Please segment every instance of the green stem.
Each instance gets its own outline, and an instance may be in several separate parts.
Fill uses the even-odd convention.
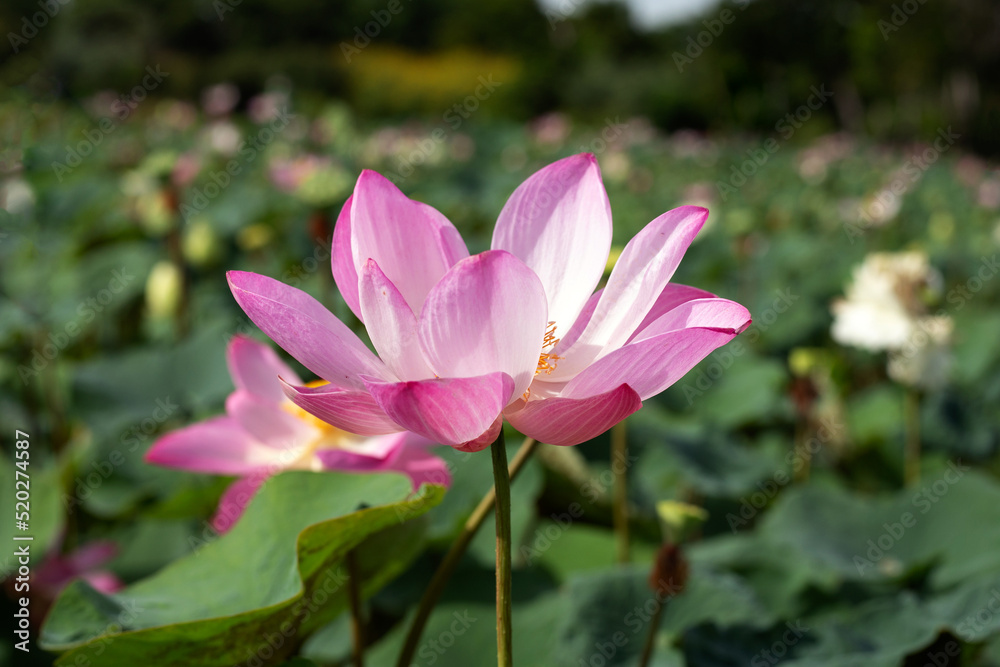
[[[345,559],[348,576],[348,592],[351,614],[352,648],[352,663],[354,667],[364,667],[364,657],[365,635],[364,630],[365,626],[361,604],[359,570],[357,565],[355,552],[352,548],[347,554]]]
[[[491,488],[485,495],[469,517],[436,571],[424,593],[405,640],[403,649],[397,662],[397,667],[409,667],[412,663],[418,644],[427,621],[451,576],[478,530],[494,507],[496,497],[495,490]],[[514,480],[538,444],[534,439],[527,438],[517,452],[509,467],[509,477]]]
[[[494,475],[496,531],[496,602],[497,624],[497,653],[498,667],[512,667],[512,644],[511,563],[510,486],[510,481],[504,436],[502,430],[491,446]]]
[[[647,635],[638,667],[647,667],[652,656],[655,645],[655,639],[660,623],[663,608],[666,604],[666,600],[660,601],[650,621],[649,631]]]
[[[613,427],[611,433],[611,442],[612,448],[611,465],[614,476],[613,523],[617,544],[616,554],[618,563],[628,563],[630,559],[630,552],[628,514],[627,475],[628,446],[627,441],[627,428],[624,420]]]
[[[918,392],[914,390],[908,390],[906,394],[904,423],[905,433],[904,468],[904,480],[907,486],[917,485],[920,479],[921,450],[920,421],[920,398]]]

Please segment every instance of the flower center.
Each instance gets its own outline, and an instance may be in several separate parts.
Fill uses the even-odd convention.
[[[342,448],[353,436],[309,413],[289,400],[282,403],[282,408],[287,412],[315,429],[316,435],[302,450],[301,454],[289,467],[319,470],[321,466],[314,456],[318,450]],[[307,387],[314,388],[326,385],[329,382],[322,380],[315,380],[306,384]]]
[[[546,330],[542,348],[543,352],[540,354],[538,363],[535,374],[544,373],[548,375],[552,373],[556,368],[558,360],[563,359],[551,352],[544,352],[544,350],[553,347],[561,340],[555,337],[555,332],[557,327],[556,322],[550,321]]]
[[[547,327],[543,341],[542,351],[535,372],[535,376],[542,373],[549,375],[556,369],[558,360],[563,358],[550,351],[546,352],[545,350],[552,348],[561,340],[555,337],[555,332],[557,328],[556,322],[550,320]],[[522,396],[525,401],[529,399],[531,392],[530,386]]]

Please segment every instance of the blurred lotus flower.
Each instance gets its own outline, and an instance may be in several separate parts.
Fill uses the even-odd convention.
[[[813,184],[821,183],[826,177],[829,165],[850,155],[855,146],[853,141],[847,134],[832,134],[820,138],[798,154],[797,161],[798,174],[808,183]]]
[[[114,574],[100,568],[118,556],[118,547],[113,541],[93,541],[66,555],[57,554],[58,546],[38,566],[33,574],[33,590],[39,590],[42,597],[50,601],[54,600],[67,585],[77,579],[83,579],[95,589],[105,593],[112,593],[122,588],[123,584]]]
[[[155,110],[155,118],[164,125],[174,130],[182,131],[191,127],[197,122],[198,116],[197,108],[192,103],[185,101],[167,99],[158,103]]]
[[[309,154],[290,159],[278,158],[271,161],[269,167],[269,174],[272,181],[279,189],[295,194],[298,198],[313,207],[329,206],[342,200],[350,189],[350,181],[346,171],[338,164],[333,163],[329,158]]]
[[[195,152],[185,152],[179,156],[174,163],[171,173],[171,180],[174,185],[179,188],[185,187],[193,181],[200,171],[202,166],[201,158]]]
[[[233,83],[221,83],[206,88],[202,93],[201,102],[205,113],[211,116],[222,116],[231,112],[236,106],[240,97],[239,90]]]
[[[551,146],[560,146],[568,139],[571,129],[571,122],[566,114],[559,112],[552,112],[536,118],[528,127],[533,141],[539,144]]]
[[[664,390],[715,349],[747,327],[751,318],[744,307],[694,288],[667,283],[709,213],[704,208],[680,207],[655,219],[624,248],[604,290],[593,293],[606,267],[612,234],[610,206],[594,156],[579,155],[556,162],[533,175],[513,193],[499,216],[490,250],[471,257],[455,227],[434,208],[407,198],[385,178],[369,170],[362,173],[334,228],[333,275],[344,300],[365,325],[379,358],[345,325],[309,295],[264,276],[232,270],[228,277],[235,298],[253,321],[278,344],[330,384],[322,389],[283,384],[291,401],[340,429],[372,435],[409,429],[435,441],[473,452],[489,445],[499,433],[503,415],[520,431],[546,443],[574,445],[600,434],[641,406],[641,401]]]
[[[408,432],[376,437],[360,437],[347,433],[313,417],[287,400],[282,392],[283,382],[300,384],[301,380],[269,347],[238,335],[230,343],[227,350],[227,361],[236,389],[227,399],[225,416],[210,419],[162,436],[146,454],[145,461],[158,465],[187,470],[241,477],[225,492],[213,521],[215,530],[226,531],[242,513],[251,498],[268,477],[283,470],[340,470],[360,472],[395,471],[407,474],[416,488],[423,483],[449,484],[450,478],[445,462],[428,451],[430,441]],[[321,389],[322,382],[309,384],[310,388]]]
[[[13,215],[31,214],[36,202],[36,196],[31,186],[23,179],[17,177],[6,180],[0,187],[0,207]]]
[[[71,582],[82,579],[97,591],[109,594],[121,589],[124,585],[114,574],[101,568],[117,555],[119,547],[112,541],[96,541],[88,543],[67,554],[60,553],[63,538],[60,534],[39,563],[33,567],[30,585],[30,621],[33,625],[40,626],[52,604]],[[3,587],[8,596],[15,600],[26,595],[24,591],[19,590],[12,572],[3,582]]]
[[[853,279],[846,292],[846,298],[835,301],[831,309],[834,315],[832,336],[839,343],[874,351],[900,348],[912,337],[918,319],[924,312],[922,298],[924,289],[935,288],[940,282],[940,276],[929,264],[927,256],[919,251],[898,253],[876,253],[868,255],[860,266],[855,269]]]
[[[254,123],[263,124],[271,121],[277,118],[279,114],[288,104],[288,98],[285,93],[277,92],[266,92],[258,95],[250,99],[248,103],[248,115]]]
[[[209,124],[204,131],[205,138],[210,149],[224,156],[230,156],[236,153],[242,139],[239,129],[231,122],[226,120],[222,120]]]
[[[897,195],[888,188],[886,188],[868,196],[862,201],[860,213],[867,224],[877,228],[884,226],[897,216],[902,206],[902,194]]]
[[[995,210],[1000,208],[1000,177],[994,176],[984,180],[979,186],[977,196],[977,200],[980,206]]]

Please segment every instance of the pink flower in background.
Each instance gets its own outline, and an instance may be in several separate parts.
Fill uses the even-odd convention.
[[[109,594],[120,590],[124,585],[114,574],[101,568],[118,555],[118,545],[111,541],[94,541],[65,554],[61,553],[64,535],[59,535],[42,560],[34,566],[30,579],[30,622],[36,626],[40,626],[54,601],[67,586],[76,580],[81,579],[100,592]],[[28,595],[15,580],[16,568],[2,583],[7,596],[14,600]]]
[[[291,158],[277,158],[270,161],[269,168],[269,178],[281,191],[294,192],[311,176],[320,170],[331,166],[331,159],[310,154]]]
[[[292,402],[343,430],[372,435],[408,430],[467,451],[483,449],[497,436],[504,416],[523,433],[552,444],[573,445],[601,434],[682,376],[710,352],[730,340],[751,323],[748,311],[738,304],[686,286],[668,284],[682,256],[708,216],[706,209],[682,206],[655,219],[626,246],[603,292],[593,293],[605,269],[611,244],[611,211],[594,156],[580,155],[558,161],[533,175],[513,193],[498,218],[491,249],[472,257],[454,226],[437,210],[408,198],[381,175],[365,170],[340,214],[334,231],[332,269],[342,296],[367,329],[378,357],[345,325],[309,295],[264,276],[236,271],[228,273],[234,296],[251,319],[278,344],[330,384],[321,388],[282,385]]]
[[[96,590],[106,593],[112,593],[121,589],[124,585],[114,574],[101,568],[117,556],[118,548],[116,543],[105,540],[91,542],[65,555],[58,554],[61,540],[37,567],[32,577],[32,589],[39,591],[41,596],[49,601],[54,600],[67,585],[77,579],[83,579]]]
[[[306,413],[285,398],[282,389],[282,381],[300,384],[301,380],[269,347],[238,335],[228,344],[227,359],[231,375],[237,388],[227,399],[225,415],[192,425],[161,437],[146,454],[146,462],[173,468],[241,477],[224,493],[212,525],[221,532],[228,529],[242,513],[251,498],[269,476],[285,470],[324,470],[333,469],[358,472],[395,471],[407,474],[416,488],[423,483],[449,484],[450,477],[444,462],[426,449],[432,442],[411,433],[395,433],[378,437],[360,437],[345,432]]]

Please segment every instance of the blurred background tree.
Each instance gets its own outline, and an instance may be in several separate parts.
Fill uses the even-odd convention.
[[[246,99],[275,74],[294,85],[298,94],[312,93],[342,97],[357,111],[371,117],[441,116],[481,73],[493,72],[503,84],[503,95],[490,104],[490,113],[520,121],[556,109],[588,121],[602,121],[605,115],[644,115],[663,129],[773,131],[776,120],[809,97],[811,86],[826,85],[835,92],[832,104],[818,111],[823,122],[809,124],[811,134],[839,127],[889,141],[923,137],[951,124],[966,146],[991,155],[1000,150],[1000,8],[989,0],[958,0],[948,3],[836,0],[822,3],[764,0],[717,5],[702,2],[699,16],[665,25],[654,25],[623,3],[551,2],[542,7],[531,0],[425,0],[417,4],[399,0],[390,14],[388,0],[362,0],[327,8],[305,0],[154,0],[143,4],[108,0],[73,1],[59,7],[59,19],[25,44],[15,44],[26,19],[40,10],[37,0],[8,0],[0,10],[0,28],[7,37],[0,68],[3,83],[49,97],[82,97],[106,88],[124,89],[135,84],[148,64],[160,64],[170,75],[165,94],[193,97],[205,86],[222,80],[237,83]],[[727,25],[716,22],[726,8],[736,17]]]

